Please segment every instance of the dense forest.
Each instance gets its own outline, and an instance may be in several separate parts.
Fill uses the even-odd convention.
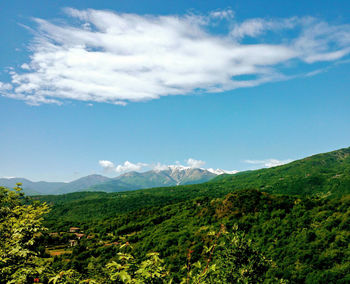
[[[82,281],[93,283],[190,283],[350,283],[350,147],[332,152],[313,156],[278,167],[221,176],[209,182],[197,185],[157,188],[119,193],[82,192],[56,196],[39,196],[30,199],[1,187],[1,205],[0,226],[8,233],[2,236],[0,263],[1,283],[30,283],[34,281],[60,283],[78,283]],[[20,244],[17,239],[7,244],[13,233],[8,226],[16,220],[8,208],[23,208],[21,215],[29,217],[22,222],[27,224],[24,231],[29,231]],[[19,281],[16,275],[21,267],[26,267],[26,277]],[[29,252],[25,256],[8,248],[15,243],[19,252],[22,247]],[[49,229],[43,231],[42,225]],[[14,268],[16,260],[19,266]]]

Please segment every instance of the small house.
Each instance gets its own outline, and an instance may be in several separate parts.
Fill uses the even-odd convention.
[[[80,230],[80,228],[78,227],[70,227],[70,228],[69,232],[73,233],[81,231]]]
[[[75,233],[76,237],[79,239],[80,239],[84,236],[86,235],[84,234]]]

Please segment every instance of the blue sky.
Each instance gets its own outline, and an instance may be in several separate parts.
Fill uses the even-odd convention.
[[[68,181],[88,174],[97,173],[115,176],[130,168],[144,170],[157,166],[178,163],[186,165],[189,158],[199,160],[188,164],[230,170],[246,170],[285,162],[313,154],[350,146],[350,84],[349,80],[350,46],[350,3],[346,1],[282,1],[214,1],[3,1],[0,5],[0,27],[1,33],[0,56],[0,176],[22,176],[33,180]],[[108,166],[98,161],[109,161]]]

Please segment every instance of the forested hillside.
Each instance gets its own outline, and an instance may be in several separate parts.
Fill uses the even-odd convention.
[[[350,193],[350,148],[345,148],[336,151],[315,155],[284,165],[272,168],[253,171],[242,172],[234,175],[221,175],[212,180],[213,183],[221,183],[234,189],[243,188],[255,188],[272,193],[278,193],[296,195],[305,195],[309,196],[314,194],[330,192],[330,194],[339,196]]]
[[[272,195],[255,190],[241,190],[229,194],[222,198],[201,197],[186,201],[164,206],[148,207],[128,213],[119,214],[106,219],[93,219],[89,221],[62,222],[58,219],[50,225],[52,232],[67,232],[71,226],[79,226],[87,236],[92,238],[83,238],[71,253],[56,259],[56,266],[79,271],[82,275],[103,275],[103,268],[107,262],[114,258],[119,250],[118,245],[121,235],[134,247],[133,254],[140,259],[148,252],[159,252],[177,283],[186,273],[181,269],[187,262],[188,254],[191,250],[191,261],[205,259],[204,246],[211,247],[213,240],[207,234],[211,231],[218,232],[223,224],[229,233],[236,225],[246,240],[250,239],[254,249],[272,263],[262,277],[266,283],[279,282],[275,279],[284,279],[294,283],[346,283],[349,279],[350,265],[349,261],[350,253],[348,246],[350,239],[350,195],[339,198],[314,198]],[[47,235],[42,242],[49,244],[55,242],[60,244],[60,238]],[[69,239],[60,233],[64,243]]]

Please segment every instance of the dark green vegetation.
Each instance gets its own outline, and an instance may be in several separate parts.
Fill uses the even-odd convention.
[[[210,264],[215,264],[216,268],[207,275],[206,283],[278,283],[282,280],[291,283],[350,283],[350,148],[317,155],[279,167],[241,173],[231,176],[221,176],[210,182],[198,185],[157,188],[120,193],[82,192],[57,196],[41,196],[36,198],[52,204],[52,211],[46,216],[45,223],[51,230],[40,237],[42,247],[48,246],[50,253],[61,251],[71,252],[54,258],[51,268],[55,270],[77,271],[86,278],[105,279],[107,263],[117,259],[117,253],[121,251],[119,244],[126,241],[133,246],[132,254],[141,261],[146,261],[145,254],[156,251],[164,261],[164,265],[170,271],[175,283],[179,283],[186,276],[187,268],[202,270],[193,264],[200,259],[205,268],[208,258]],[[85,234],[77,242],[77,246],[69,247],[68,241],[76,235],[67,232],[72,226],[78,226]],[[219,236],[211,233],[222,231],[222,227],[230,233]],[[190,278],[190,283],[204,283]],[[223,279],[218,282],[214,279]]]
[[[134,247],[136,257],[142,257],[146,252],[157,251],[178,280],[182,274],[180,269],[186,262],[186,256],[189,249],[193,251],[192,260],[196,261],[202,257],[203,246],[212,244],[207,234],[209,230],[219,230],[220,225],[224,224],[229,231],[236,224],[241,232],[245,233],[246,237],[252,240],[253,248],[273,262],[264,276],[264,280],[279,278],[287,279],[293,283],[301,282],[312,283],[347,283],[350,279],[350,252],[348,246],[350,239],[350,195],[339,198],[303,198],[272,195],[255,190],[244,190],[231,193],[223,198],[213,199],[204,197],[169,205],[142,209],[103,220],[95,220],[80,223],[86,234],[95,235],[93,239],[82,241],[68,258],[72,261],[57,262],[66,269],[73,268],[83,273],[89,274],[88,267],[94,267],[95,273],[99,274],[103,267],[116,253],[118,249],[112,245],[105,246],[119,240],[119,236],[129,235],[128,240]]]

